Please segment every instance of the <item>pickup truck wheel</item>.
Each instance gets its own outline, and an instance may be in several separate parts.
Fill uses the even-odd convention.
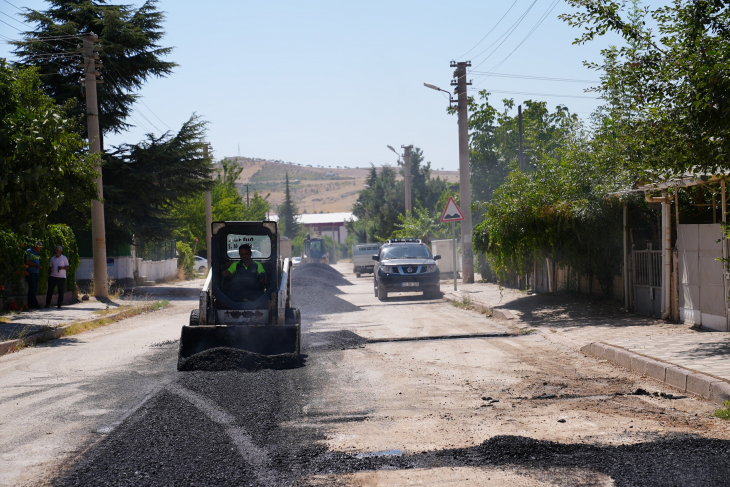
[[[384,301],[387,300],[387,295],[388,295],[387,291],[384,290],[386,289],[380,288],[378,285],[377,296],[380,301]]]
[[[192,310],[190,315],[189,326],[198,326],[199,324],[199,309],[195,309],[193,310]]]

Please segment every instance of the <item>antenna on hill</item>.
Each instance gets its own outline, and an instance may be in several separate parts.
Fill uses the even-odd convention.
[[[240,148],[240,142],[238,145],[238,152],[237,157],[241,158],[239,157],[241,157]]]

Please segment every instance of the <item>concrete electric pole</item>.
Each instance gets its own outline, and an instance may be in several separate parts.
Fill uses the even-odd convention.
[[[471,186],[470,179],[468,124],[468,101],[467,86],[472,84],[466,80],[466,69],[472,65],[470,61],[459,62],[451,61],[450,67],[455,68],[454,75],[455,79],[451,81],[451,86],[456,86],[455,93],[458,97],[457,103],[458,119],[460,184],[460,207],[465,219],[461,222],[462,268],[462,283],[474,283],[474,272],[472,242]]]
[[[409,218],[412,217],[412,205],[411,182],[411,151],[414,145],[410,145],[406,146],[401,146],[404,150],[403,156],[404,166],[405,194],[405,198],[406,214]]]
[[[519,145],[519,166],[521,171],[525,170],[524,164],[523,149],[523,139],[522,106],[518,104],[518,123]]]
[[[208,265],[211,266],[211,253],[212,231],[212,204],[211,191],[209,190],[205,192],[205,206],[206,228],[206,256],[208,260]],[[204,155],[207,159],[209,155],[209,144],[204,145]]]
[[[108,299],[107,265],[105,231],[104,205],[101,201],[103,197],[103,186],[101,172],[101,166],[97,166],[96,171],[100,174],[96,180],[98,199],[92,200],[92,234],[93,246],[94,290],[95,297],[101,299]],[[98,40],[98,36],[92,33],[83,38],[83,52],[85,76],[83,80],[86,96],[87,130],[91,153],[101,153],[97,92],[96,85],[104,79],[97,80],[97,68],[101,68],[101,63],[97,64],[94,52],[94,42]]]

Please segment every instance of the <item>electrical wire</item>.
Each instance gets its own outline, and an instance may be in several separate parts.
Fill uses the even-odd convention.
[[[593,80],[572,79],[566,78],[562,78],[546,77],[538,76],[522,75],[502,73],[490,72],[471,71],[467,74],[486,75],[492,77],[501,77],[521,79],[526,79],[548,81],[568,82],[585,83],[599,83],[599,81]]]
[[[594,99],[600,99],[600,97],[595,97],[575,95],[571,95],[555,94],[545,93],[523,92],[512,91],[502,90],[496,90],[486,89],[486,91],[490,93],[513,94],[517,95],[540,96],[558,97],[569,98]],[[468,91],[474,92],[478,92],[481,90],[474,89],[470,89]]]
[[[150,107],[146,105],[142,99],[139,99],[140,103],[141,103],[163,124],[170,130],[173,129],[163,121]],[[111,60],[107,59],[107,63],[111,66],[120,78],[122,78],[121,74],[115,65]],[[163,132],[160,129],[155,126],[155,127],[159,132]],[[149,123],[154,126],[151,121]],[[141,113],[140,111],[140,115],[145,116]]]
[[[506,41],[517,28],[526,17],[531,10],[534,6],[538,0],[534,0],[521,16],[508,28],[509,29],[493,43],[474,57],[473,59],[479,58],[483,54],[490,49],[502,39],[502,42],[483,60],[478,64],[475,68],[479,66],[495,53]]]
[[[4,12],[0,11],[0,13],[23,25],[25,25],[24,23],[16,19],[12,16]]]
[[[553,4],[549,7],[543,15],[538,21],[535,25],[513,50],[499,63],[489,71],[493,71],[499,68],[514,53],[539,27],[550,14],[558,4],[560,0],[554,0]]]
[[[505,13],[482,39],[475,45],[465,53],[457,58],[459,59],[464,58],[467,54],[473,50],[487,38],[496,28],[516,4],[518,0],[515,0],[509,8]]]
[[[4,1],[10,5],[14,7],[19,10],[23,10],[22,9],[13,4],[7,0],[2,0]]]
[[[23,32],[20,29],[0,19],[0,22],[20,32]]]

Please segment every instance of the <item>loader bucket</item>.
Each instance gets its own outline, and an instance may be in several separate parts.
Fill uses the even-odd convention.
[[[230,325],[228,326],[183,326],[181,336],[179,352],[179,359],[184,359],[209,349],[221,347],[237,349],[252,353],[263,355],[299,354],[300,325],[259,326],[241,325]]]

